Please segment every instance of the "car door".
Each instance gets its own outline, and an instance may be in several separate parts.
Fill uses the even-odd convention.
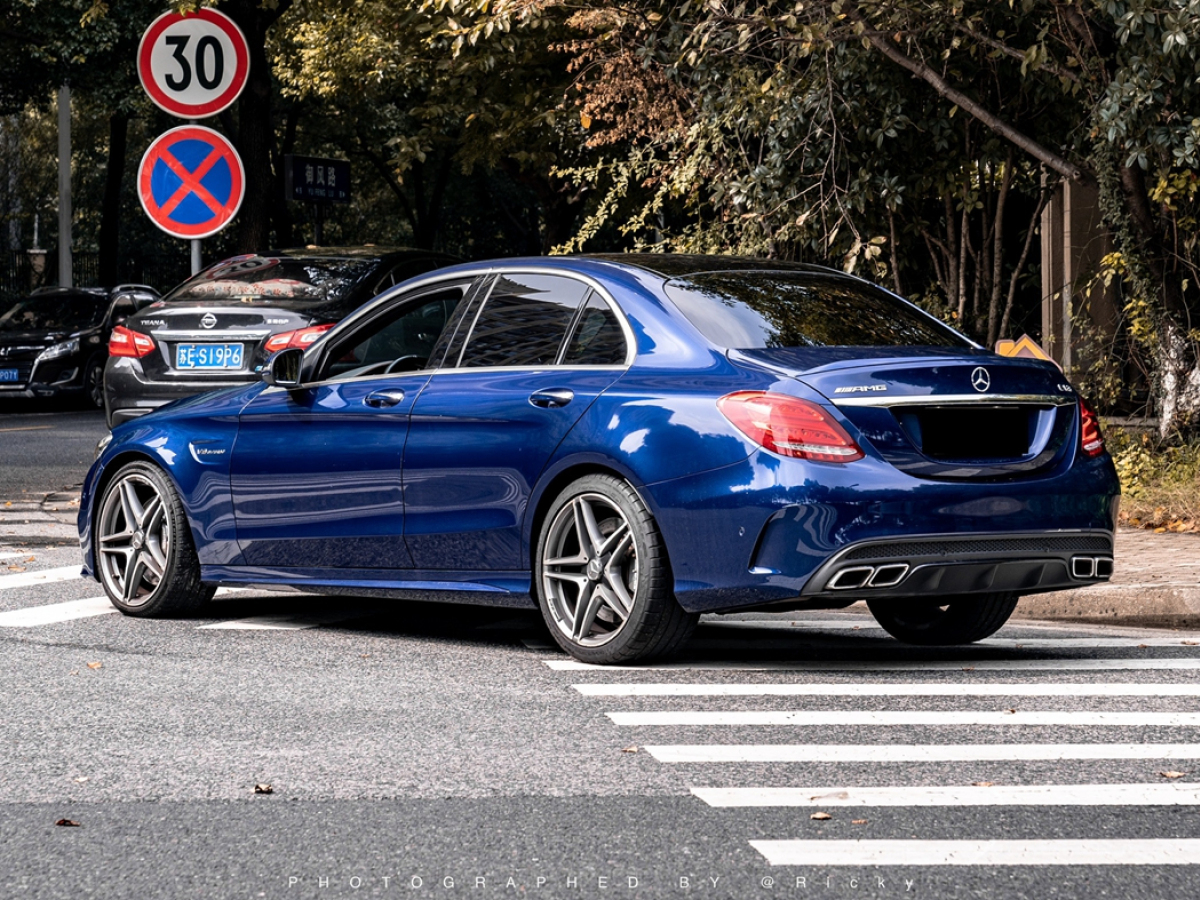
[[[400,467],[413,403],[430,376],[429,360],[444,332],[454,328],[473,281],[460,279],[408,291],[313,348],[316,359],[302,389],[271,388],[262,392],[242,411],[231,461],[231,487],[238,540],[247,564],[277,567],[402,569],[412,565],[403,537],[404,515]]]
[[[514,271],[500,274],[471,322],[455,366],[451,357],[429,380],[413,408],[404,458],[405,540],[417,569],[520,570],[528,566],[521,553],[521,526],[531,490],[557,446],[595,398],[620,376],[627,364],[627,342],[617,309],[585,282],[564,275]]]

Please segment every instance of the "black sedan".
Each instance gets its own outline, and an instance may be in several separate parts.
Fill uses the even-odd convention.
[[[103,376],[110,333],[133,315],[159,298],[158,291],[143,285],[121,285],[114,289],[96,288],[43,288],[22,299],[0,313],[0,397],[44,398],[73,395],[98,408],[103,406]]]
[[[290,347],[307,347],[329,328],[377,294],[397,283],[456,261],[448,256],[420,250],[369,248],[305,248],[239,256],[216,263],[186,281],[112,333],[104,382],[107,419],[110,427],[143,415],[169,402],[219,388],[255,383],[262,364],[276,351]]]

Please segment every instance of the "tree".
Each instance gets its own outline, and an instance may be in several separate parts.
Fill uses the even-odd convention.
[[[578,30],[574,50],[582,115],[593,122],[592,145],[613,148],[605,160],[572,171],[579,183],[606,187],[606,194],[571,246],[587,241],[638,195],[635,212],[619,227],[638,246],[840,256],[848,269],[861,267],[928,296],[961,326],[988,341],[1000,333],[1026,261],[1044,185],[1063,179],[1097,182],[1133,299],[1153,316],[1160,411],[1166,428],[1183,426],[1200,401],[1182,390],[1195,370],[1197,337],[1190,321],[1200,307],[1200,254],[1195,241],[1200,96],[1195,73],[1200,55],[1200,0],[1007,0],[812,0],[792,3],[632,2],[616,7],[541,0],[446,1],[430,4],[458,16],[461,33],[477,36],[564,20]],[[1013,232],[1014,199],[1027,226]]]

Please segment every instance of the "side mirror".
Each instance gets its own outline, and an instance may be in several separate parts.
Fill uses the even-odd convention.
[[[267,362],[262,373],[262,380],[268,385],[291,389],[300,387],[301,365],[304,352],[302,348],[288,348],[275,353]]]

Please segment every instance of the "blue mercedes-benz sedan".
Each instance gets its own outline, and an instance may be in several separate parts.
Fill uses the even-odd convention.
[[[178,615],[198,611],[221,585],[290,585],[309,591],[540,608],[554,640],[581,661],[612,663],[660,657],[682,646],[702,612],[841,608],[861,599],[888,632],[906,642],[935,645],[979,641],[1006,622],[1021,595],[1088,585],[1110,578],[1119,485],[1095,415],[1051,363],[995,356],[900,297],[859,279],[821,267],[740,258],[673,255],[601,255],[507,260],[447,268],[388,290],[304,349],[285,349],[270,359],[258,383],[186,399],[115,428],[87,476],[78,522],[86,567],[121,611],[134,616]]]

